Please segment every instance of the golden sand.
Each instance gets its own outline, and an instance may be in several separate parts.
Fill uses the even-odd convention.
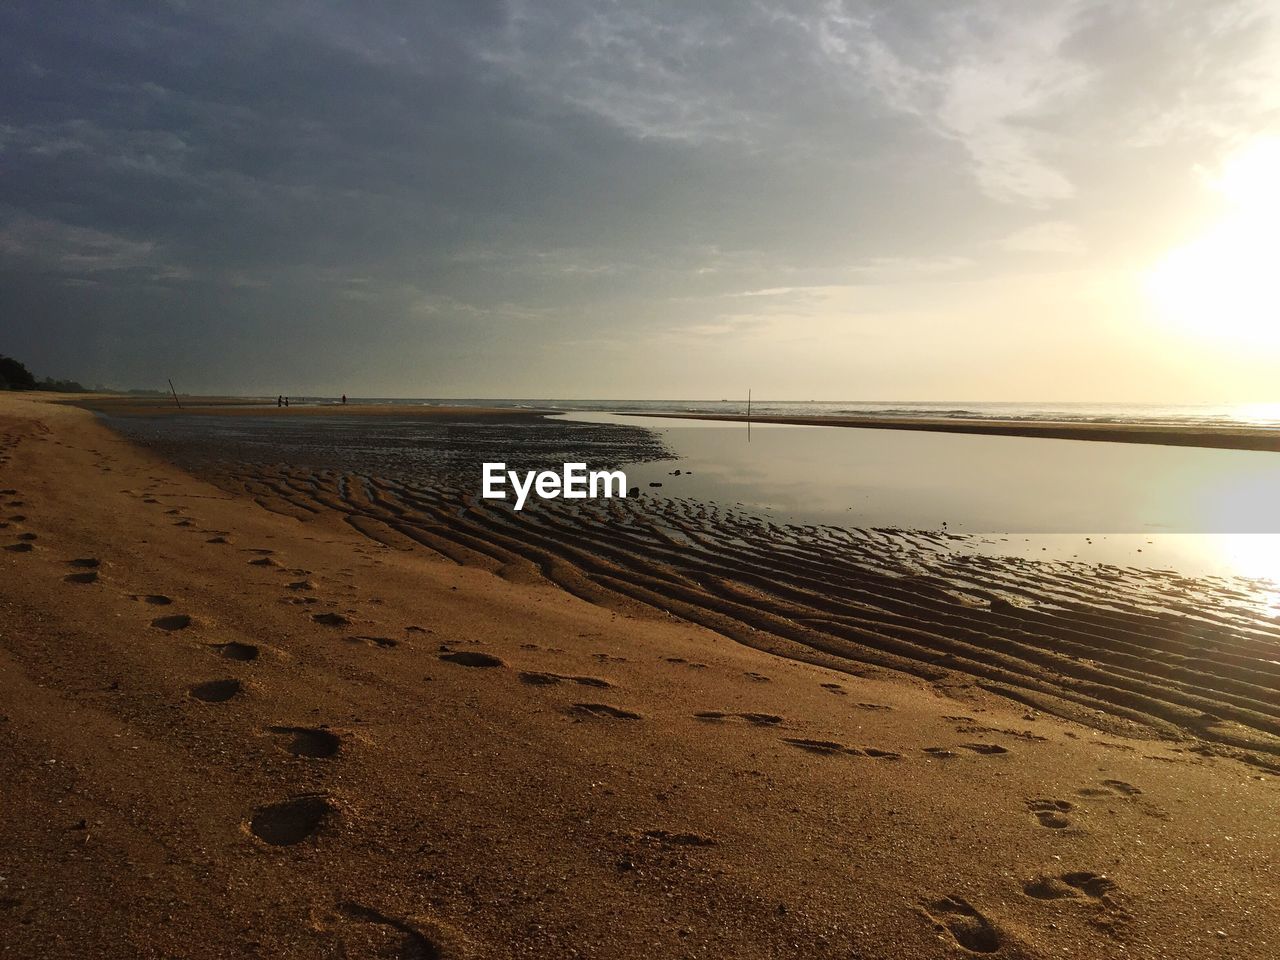
[[[0,393],[0,954],[18,957],[942,957],[1280,957],[1276,864],[1280,861],[1280,797],[1275,776],[1258,767],[1196,751],[1193,743],[1121,736],[1033,711],[962,680],[932,682],[872,666],[853,674],[774,656],[640,603],[620,609],[584,601],[536,576],[519,583],[425,550],[374,544],[330,510],[288,517],[192,477],[120,439],[83,410]]]

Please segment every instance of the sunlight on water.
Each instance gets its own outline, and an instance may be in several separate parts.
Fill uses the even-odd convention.
[[[1280,455],[1264,452],[1022,438],[778,425],[755,426],[749,443],[744,425],[574,413],[572,419],[637,425],[658,431],[676,460],[627,465],[629,481],[652,495],[692,498],[754,513],[775,522],[938,531],[967,537],[956,549],[1049,561],[1070,561],[1280,582]],[[1256,586],[1252,604],[1280,612],[1280,587]]]
[[[1259,425],[1269,425],[1280,424],[1280,403],[1257,403],[1241,405],[1236,408],[1236,417],[1240,422]]]
[[[1273,534],[1220,534],[1205,537],[1202,549],[1219,557],[1239,576],[1270,581],[1274,586],[1270,606],[1272,613],[1280,613],[1280,536]]]

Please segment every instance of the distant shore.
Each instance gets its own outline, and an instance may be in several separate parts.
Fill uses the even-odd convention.
[[[179,397],[181,408],[172,398],[93,395],[68,400],[74,405],[116,416],[157,416],[180,415],[223,416],[354,416],[416,418],[434,418],[533,419],[552,411],[464,405],[452,406],[416,404],[380,403],[297,402],[287,407],[277,406],[273,398],[212,397]]]
[[[738,422],[899,430],[1145,444],[1280,452],[1280,432],[1266,428],[1248,428],[1229,426],[1101,423],[968,419],[932,417],[788,416],[769,415],[748,417],[743,414],[687,413],[629,413],[628,416]]]
[[[1094,422],[934,417],[895,417],[847,415],[763,415],[748,417],[744,414],[704,412],[611,411],[625,416],[729,422],[876,429],[1142,444],[1276,452],[1280,451],[1280,429],[1231,425]],[[376,403],[298,402],[289,407],[277,407],[273,398],[180,396],[181,408],[171,398],[100,395],[66,395],[63,402],[117,416],[197,415],[208,416],[362,416],[391,418],[528,420],[567,412],[549,407],[543,408],[407,403]]]

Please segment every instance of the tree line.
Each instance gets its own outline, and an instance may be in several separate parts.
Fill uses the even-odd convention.
[[[22,362],[8,356],[0,355],[0,390],[41,390],[61,392],[88,392],[86,387],[74,380],[57,380],[48,377],[38,380]]]

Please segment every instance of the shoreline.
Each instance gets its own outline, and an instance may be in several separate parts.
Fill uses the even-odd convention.
[[[1280,430],[1263,427],[1010,420],[934,417],[907,417],[756,415],[717,413],[622,411],[600,411],[624,417],[889,430],[1192,447],[1280,453]],[[247,416],[316,417],[353,416],[412,419],[477,419],[526,421],[569,414],[576,411],[551,408],[522,408],[388,403],[370,404],[348,403],[299,404],[286,408],[276,407],[269,398],[211,397],[181,397],[184,406],[179,410],[170,397],[123,397],[112,395],[45,394],[54,401],[118,416]]]
[[[565,557],[549,554],[533,528],[505,529],[482,512],[467,533],[434,516],[397,537],[395,489],[343,475],[263,478],[258,493],[203,481],[115,433],[85,410],[0,394],[0,703],[1,906],[14,956],[233,956],[617,957],[953,957],[974,943],[1008,957],[1157,955],[1192,960],[1229,947],[1242,956],[1267,956],[1279,850],[1274,774],[1136,723],[1102,731],[994,694],[940,657],[925,675],[827,656],[803,662],[762,622],[742,633],[697,622],[675,605],[590,592],[584,573],[671,598],[684,585],[722,580],[740,603],[765,584],[728,571],[633,573],[605,544],[578,541]],[[1180,619],[1145,624],[1162,646],[1193,639]],[[407,491],[419,510],[453,511],[424,488]],[[1170,895],[1170,875],[1194,877],[1195,896]],[[938,603],[928,577],[899,584]],[[1207,670],[1170,647],[1163,658],[1188,670]],[[807,629],[845,616],[831,609],[808,618]],[[642,533],[619,524],[615,539],[630,543]],[[1016,617],[1002,606],[972,616]],[[360,504],[359,525],[341,504]]]
[[[791,416],[697,413],[665,413],[633,412],[624,416],[807,426],[897,430],[1104,442],[1131,443],[1256,451],[1280,452],[1280,431],[1263,428],[1219,427],[1144,424],[1080,423],[1061,421],[1018,421],[911,417],[907,418],[884,418],[849,416]]]
[[[184,404],[180,409],[171,398],[121,398],[105,395],[80,398],[75,395],[56,395],[56,401],[113,416],[211,416],[226,417],[249,416],[309,417],[350,416],[416,419],[470,419],[527,420],[536,419],[553,411],[542,410],[471,406],[432,406],[409,404],[360,404],[352,403],[298,404],[288,407],[277,407],[273,401],[254,398],[216,397],[200,397],[180,398]]]
[[[450,419],[446,432],[417,428],[371,440],[361,425],[331,423],[322,431],[288,428],[289,447],[277,446],[276,419],[223,439],[219,430],[176,431],[157,449],[233,494],[249,494],[263,508],[302,520],[333,513],[376,543],[408,551],[424,549],[468,564],[553,583],[594,604],[633,604],[674,613],[744,643],[845,671],[869,662],[931,680],[943,675],[938,663],[1049,713],[1115,729],[1142,724],[1167,734],[1197,736],[1218,749],[1280,770],[1280,710],[1257,706],[1280,690],[1280,669],[1266,668],[1267,643],[1280,643],[1280,630],[1266,620],[1267,597],[1238,583],[1213,586],[1203,579],[1196,597],[1184,596],[1185,574],[1110,563],[1018,561],[967,552],[961,534],[883,527],[810,527],[753,516],[719,501],[657,494],[607,502],[540,501],[523,514],[477,498],[471,463],[499,448],[510,457],[529,444],[551,461],[576,461],[611,450],[613,460],[637,459],[645,429],[627,425],[597,425],[584,436],[573,422],[551,417],[530,429],[523,420]],[[1166,665],[1167,653],[1209,660],[1218,654],[1245,658],[1231,678]],[[1211,634],[1179,636],[1152,619],[1166,612],[1215,625]],[[1058,613],[1062,603],[1079,610],[1079,619]]]

